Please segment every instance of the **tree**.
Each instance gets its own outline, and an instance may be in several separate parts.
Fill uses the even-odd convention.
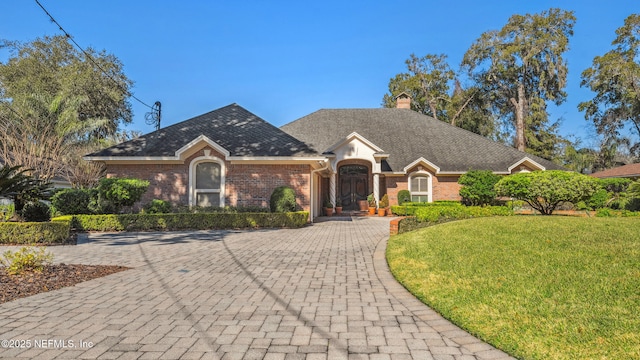
[[[573,35],[574,17],[573,12],[556,9],[550,9],[539,14],[513,15],[502,29],[485,32],[472,45],[463,57],[463,65],[487,95],[497,117],[510,124],[515,128],[514,145],[519,151],[527,150],[527,139],[531,144],[536,139],[546,143],[557,139],[552,127],[548,127],[547,100],[559,105],[566,100],[566,94],[563,90],[566,84],[567,66],[562,55],[568,49],[569,37]],[[547,131],[542,137],[537,134],[541,131]]]
[[[573,142],[566,139],[560,143],[558,149],[559,153],[557,158],[557,162],[564,167],[570,170],[583,174],[589,174],[594,172],[594,165],[596,161],[597,153],[594,149],[586,147],[579,147],[580,145],[579,141]]]
[[[454,88],[453,93],[446,107],[447,120],[450,124],[489,138],[497,138],[495,119],[489,108],[490,108],[486,103],[486,99],[481,89],[476,86],[471,86],[464,89],[457,78],[454,83]]]
[[[412,53],[405,63],[407,67],[407,72],[398,74],[389,81],[389,93],[383,96],[383,106],[391,108],[396,107],[396,97],[401,93],[405,92],[412,97],[411,108],[416,111],[434,118],[485,136],[491,136],[494,130],[493,119],[487,111],[480,90],[474,87],[464,89],[456,78],[456,74],[446,61],[447,55],[428,54],[420,58]]]
[[[594,123],[598,133],[608,138],[621,138],[620,131],[629,126],[635,131],[636,135],[640,135],[640,14],[633,14],[625,19],[624,25],[616,30],[616,37],[612,44],[614,48],[602,56],[595,56],[591,67],[583,71],[581,85],[588,87],[596,94],[593,99],[579,104],[579,110],[585,112],[585,118]],[[640,152],[640,141],[637,141],[630,149],[636,154]]]
[[[450,68],[446,61],[446,55],[442,54],[438,55],[430,54],[420,58],[413,54],[411,54],[409,59],[405,61],[409,73],[400,73],[390,80],[389,87],[391,95],[386,94],[383,100],[388,107],[395,107],[395,96],[402,92],[406,92],[413,98],[412,108],[419,112],[433,117],[437,120],[442,114],[446,103],[449,99],[449,82],[454,79],[455,74]]]
[[[117,134],[119,125],[132,122],[131,106],[127,100],[132,82],[122,73],[122,64],[112,55],[87,49],[86,54],[74,49],[63,35],[38,39],[30,43],[5,42],[4,46],[11,50],[11,56],[6,63],[0,63],[0,156],[7,165],[23,165],[32,169],[39,176],[46,179],[56,176],[67,176],[71,167],[76,172],[75,166],[80,166],[82,153],[77,150],[96,145]]]
[[[63,102],[72,99],[77,102],[75,113],[77,121],[99,121],[106,119],[97,130],[82,135],[101,137],[116,132],[120,123],[129,124],[132,120],[131,104],[127,101],[132,83],[122,72],[122,65],[116,57],[103,51],[97,52],[91,48],[86,48],[86,54],[75,49],[67,40],[65,36],[59,36],[39,38],[30,43],[24,43],[5,41],[5,46],[12,50],[12,55],[5,64],[0,64],[0,82],[3,89],[2,93],[5,101],[10,100],[15,104],[19,104],[35,94],[46,95],[52,98],[60,97]]]
[[[589,199],[596,191],[600,189],[600,184],[598,179],[585,175],[576,173],[557,170],[548,170],[546,171],[537,171],[529,173],[519,173],[510,175],[503,178],[495,185],[495,189],[499,196],[506,196],[527,202],[532,208],[544,215],[551,215],[556,208],[563,202],[575,203]]]

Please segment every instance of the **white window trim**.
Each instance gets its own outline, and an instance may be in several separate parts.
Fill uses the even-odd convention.
[[[220,207],[225,207],[225,191],[226,169],[224,161],[217,157],[213,156],[201,156],[192,160],[189,166],[189,207],[196,206],[197,192],[210,193],[219,193],[220,199]],[[195,173],[197,164],[206,162],[212,162],[220,164],[220,189],[195,189],[196,175]]]
[[[432,176],[429,172],[422,170],[411,173],[408,178],[408,187],[411,197],[415,196],[424,196],[426,195],[429,203],[433,202],[432,181]],[[423,192],[416,192],[412,191],[411,186],[411,181],[413,177],[427,177],[427,193]]]

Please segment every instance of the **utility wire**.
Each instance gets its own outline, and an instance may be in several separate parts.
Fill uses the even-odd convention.
[[[110,74],[106,71],[94,60],[92,56],[79,45],[74,39],[55,19],[38,0],[34,0],[42,10],[43,10],[53,23],[57,25],[59,29],[63,32],[66,37],[71,40],[74,45],[81,51],[82,51],[89,60],[120,88],[123,92],[131,97],[143,105],[153,110],[155,110],[153,106],[148,105],[133,94],[123,86]]]

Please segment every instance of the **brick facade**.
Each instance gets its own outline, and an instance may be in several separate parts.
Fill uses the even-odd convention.
[[[291,186],[295,191],[298,204],[305,212],[310,210],[311,169],[309,165],[253,164],[232,164],[225,160],[225,206],[257,206],[268,207],[271,194],[277,186]],[[210,156],[224,159],[224,155],[220,154],[210,147],[206,147],[187,157],[183,163],[179,164],[107,164],[107,177],[132,177],[150,181],[150,187],[141,200],[141,204],[147,203],[153,199],[160,199],[181,205],[189,205],[189,170],[191,162],[196,158],[205,156],[204,150],[210,150]]]
[[[459,192],[461,185],[457,183],[459,176],[437,176],[433,178],[433,201],[445,200],[462,201]]]
[[[268,207],[271,194],[276,187],[283,186],[289,186],[295,190],[297,202],[301,209],[306,211],[310,211],[311,181],[311,169],[309,165],[259,165],[251,164],[247,165],[237,164],[227,166],[226,191],[228,205],[235,206],[257,206]]]
[[[459,176],[435,176],[430,172],[432,179],[432,192],[431,197],[433,201],[447,200],[460,201],[461,199],[459,192],[461,185],[457,183]],[[390,176],[385,178],[386,188],[386,193],[388,194],[390,205],[398,205],[398,193],[402,190],[409,190],[409,175],[403,176]]]

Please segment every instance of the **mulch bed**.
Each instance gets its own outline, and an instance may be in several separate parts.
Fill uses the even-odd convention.
[[[58,264],[45,266],[42,272],[26,272],[20,275],[9,275],[4,268],[0,268],[0,303],[8,302],[20,298],[31,296],[36,294],[74,285],[81,282],[105,276],[129,269],[129,268],[121,266],[99,265],[85,265]]]

